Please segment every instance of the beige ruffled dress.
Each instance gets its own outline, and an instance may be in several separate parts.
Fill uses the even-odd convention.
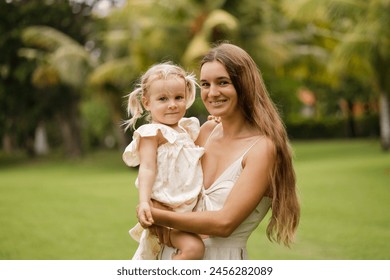
[[[168,126],[160,124],[146,124],[141,126],[134,132],[132,141],[126,148],[123,154],[123,160],[129,166],[137,166],[140,164],[138,151],[140,139],[144,137],[156,136],[159,130],[167,142],[159,146],[157,152],[157,175],[152,190],[151,198],[164,204],[170,207],[175,211],[180,212],[185,212],[192,211],[197,203],[197,200],[203,184],[203,175],[200,162],[204,149],[195,145],[194,142],[198,136],[200,131],[200,125],[198,119],[192,117],[190,118],[184,118],[179,121],[179,126],[182,130],[182,133],[177,131]],[[161,248],[156,237],[151,235],[148,230],[143,229],[139,223],[129,231],[132,238],[139,242],[139,246],[133,257],[136,260],[145,260],[156,259],[159,253]],[[136,180],[136,185],[138,188],[138,180]]]

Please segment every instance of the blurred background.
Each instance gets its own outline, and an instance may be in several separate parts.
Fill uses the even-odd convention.
[[[357,248],[365,240],[377,240],[373,251],[364,246],[353,253],[331,251],[330,246],[339,235],[327,239],[323,226],[309,224],[302,229],[303,247],[294,253],[270,247],[268,253],[252,250],[252,258],[353,258],[389,258],[389,213],[390,160],[388,151],[390,147],[390,0],[295,0],[16,0],[0,0],[0,259],[85,259],[121,259],[130,257],[135,245],[125,233],[135,223],[134,214],[136,192],[133,187],[137,169],[127,169],[121,161],[121,153],[131,139],[131,130],[125,133],[120,125],[125,118],[125,95],[130,92],[142,73],[153,64],[170,60],[198,75],[200,58],[217,42],[227,40],[246,49],[259,66],[270,94],[279,109],[296,152],[296,162],[303,200],[303,210],[322,205],[326,208],[334,197],[339,197],[338,206],[354,200],[353,209],[365,209],[365,205],[372,203],[379,230],[353,242]],[[199,97],[187,113],[204,121],[208,115]],[[307,211],[307,220],[318,221],[322,211]],[[311,236],[325,238],[320,250],[317,241],[305,240],[305,232]],[[318,202],[318,194],[327,187],[329,201]],[[364,164],[337,176],[333,173],[350,167],[357,163]],[[314,168],[322,157],[327,165],[320,170]],[[352,186],[341,195],[334,186]],[[357,233],[358,218],[348,237]],[[328,217],[331,222],[340,214],[339,210]],[[368,204],[366,192],[375,195]],[[61,250],[56,237],[63,236]],[[362,196],[355,199],[349,197],[357,192]],[[358,177],[370,169],[370,175]],[[339,163],[350,155],[345,165]],[[260,239],[268,242],[261,231]],[[317,181],[335,177],[333,181]],[[94,223],[95,229],[85,226]],[[333,161],[327,162],[331,154]]]

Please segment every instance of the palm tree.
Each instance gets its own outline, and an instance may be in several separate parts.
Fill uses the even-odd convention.
[[[60,90],[61,101],[57,102],[52,105],[56,107],[56,113],[64,142],[66,154],[71,157],[77,157],[81,155],[82,151],[82,145],[80,129],[79,110],[79,103],[82,91],[85,84],[85,80],[90,70],[91,66],[90,56],[80,44],[65,34],[51,27],[45,26],[32,26],[25,29],[22,35],[24,43],[32,48],[22,49],[20,53],[25,56],[37,60],[37,66],[33,74],[33,84],[39,88]]]
[[[289,42],[300,39],[298,31],[288,32],[282,30],[286,23],[287,19],[282,19],[275,0],[262,1],[246,0],[239,3],[239,8],[232,5],[233,1],[220,0],[164,1],[146,1],[128,0],[125,6],[106,17],[108,28],[101,39],[103,43],[102,52],[102,62],[92,73],[89,80],[92,85],[104,96],[111,108],[114,126],[116,128],[123,117],[123,97],[126,90],[147,67],[162,60],[172,60],[176,63],[180,63],[188,69],[196,72],[198,68],[199,58],[203,56],[216,41],[223,40],[228,40],[241,45],[250,51],[263,68],[273,68],[277,73],[287,63],[293,60]],[[207,114],[200,101],[195,103],[188,112],[203,118],[202,114]],[[301,54],[300,50],[296,50],[296,57]],[[121,133],[117,132],[118,139]],[[258,15],[262,16],[260,21]]]
[[[284,1],[285,10],[291,18],[302,21],[313,26],[318,36],[322,36],[327,39],[328,48],[332,51],[330,55],[327,70],[339,82],[346,77],[352,77],[366,84],[370,85],[379,96],[381,139],[382,149],[387,151],[390,147],[390,84],[388,80],[390,73],[390,31],[388,27],[390,23],[390,2],[378,0],[366,1],[320,0],[302,0],[298,2]]]

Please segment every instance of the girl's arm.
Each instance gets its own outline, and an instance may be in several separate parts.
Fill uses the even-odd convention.
[[[156,176],[157,172],[157,157],[158,139],[157,135],[152,137],[144,137],[140,139],[139,148],[139,152],[140,164],[138,174],[138,181],[139,203],[137,210],[139,221],[143,227],[147,227],[153,224],[153,220],[150,209],[151,197],[152,188],[155,181]]]
[[[230,235],[250,214],[256,207],[266,193],[269,185],[269,175],[275,160],[274,146],[272,142],[265,137],[264,140],[260,140],[248,153],[243,164],[243,170],[227,199],[222,209],[217,211],[190,212],[188,213],[178,213],[152,208],[152,212],[153,218],[156,224],[194,233],[226,237]]]

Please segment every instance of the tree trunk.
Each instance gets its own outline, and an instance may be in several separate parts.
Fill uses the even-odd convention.
[[[118,142],[118,147],[121,151],[122,150],[128,145],[130,140],[131,140],[130,137],[127,137],[124,131],[122,126],[120,125],[122,120],[120,115],[115,113],[113,113],[113,118],[112,116],[113,122],[113,130],[116,138]]]
[[[355,122],[355,118],[353,109],[354,105],[353,101],[348,99],[347,101],[348,113],[347,121],[348,125],[348,135],[350,138],[354,138],[356,137]]]
[[[389,99],[388,95],[384,92],[381,92],[380,99],[380,125],[381,141],[382,149],[385,151],[389,150],[390,146],[390,108]]]
[[[74,102],[69,105],[70,107],[67,111],[59,114],[59,120],[65,151],[66,156],[72,158],[76,158],[81,157],[82,153],[82,148],[81,131],[79,121],[79,115],[78,110],[77,103]]]
[[[5,153],[10,154],[13,152],[13,144],[12,137],[7,133],[6,132],[3,136],[2,141],[2,148]]]
[[[49,150],[49,147],[47,137],[46,128],[43,122],[40,122],[36,128],[35,131],[34,147],[34,151],[36,155],[44,155],[48,154]]]

